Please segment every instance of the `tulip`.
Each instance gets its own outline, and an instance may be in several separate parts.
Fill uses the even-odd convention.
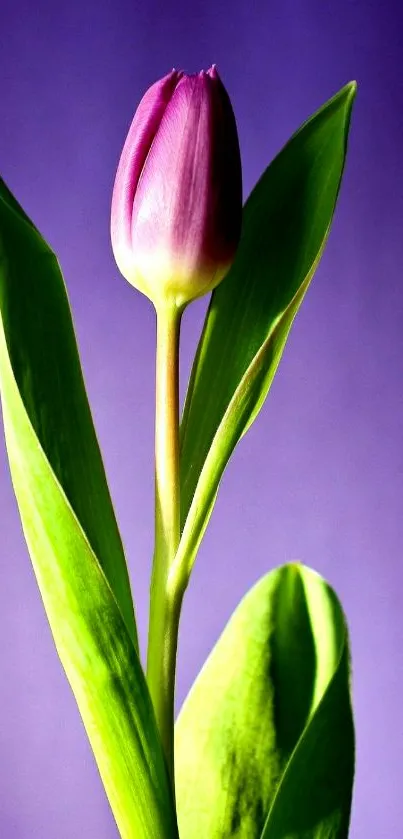
[[[168,575],[180,541],[179,408],[179,335],[183,308],[192,300],[215,288],[225,276],[234,259],[240,236],[242,213],[242,174],[236,122],[229,98],[214,65],[208,71],[189,76],[176,69],[149,88],[137,109],[122,151],[114,184],[111,213],[111,242],[116,262],[123,276],[154,303],[157,315],[155,444],[155,543],[150,600],[150,619],[147,664],[147,681],[172,782],[174,778],[173,740],[175,661],[181,591],[168,591]]]
[[[224,277],[233,261],[240,237],[242,210],[242,181],[239,145],[235,119],[228,95],[214,65],[208,70],[190,76],[175,70],[151,86],[139,104],[124,145],[117,171],[112,197],[111,230],[112,247],[119,270],[130,283],[149,297],[156,307],[167,304],[182,308],[191,300],[213,289]]]

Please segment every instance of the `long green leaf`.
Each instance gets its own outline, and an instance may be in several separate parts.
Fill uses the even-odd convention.
[[[320,259],[330,227],[344,167],[351,110],[356,88],[352,82],[345,87],[300,128],[264,173],[245,205],[241,243],[234,263],[223,283],[213,292],[190,378],[181,427],[181,504],[182,538],[172,576],[180,570],[188,576],[212,509],[224,469],[237,443],[255,419],[266,397],[281,357],[292,324]]]
[[[56,257],[0,178],[0,311],[12,370],[25,408],[39,442],[101,565],[115,596],[131,636],[138,646],[133,604],[125,556],[114,513],[84,385],[69,304],[61,271]]]
[[[28,547],[59,656],[74,693],[120,833],[124,839],[176,839],[177,831],[172,794],[150,698],[137,652],[134,618],[126,567],[84,389],[65,288],[56,258],[2,183],[0,194],[0,383],[6,440],[12,479]]]
[[[333,591],[319,575],[304,566],[293,564],[281,567],[262,578],[242,600],[209,657],[182,708],[176,726],[176,794],[180,839],[230,839],[347,839],[354,768],[354,737],[349,682],[349,658],[347,629],[340,605]]]

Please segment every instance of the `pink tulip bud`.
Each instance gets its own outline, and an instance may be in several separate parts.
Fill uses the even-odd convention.
[[[173,304],[179,307],[213,289],[224,277],[233,261],[240,237],[242,210],[242,179],[240,154],[235,118],[228,95],[213,64],[210,70],[191,75],[175,70],[151,86],[142,99],[133,119],[119,162],[112,196],[111,229],[112,248],[119,270],[130,283],[145,294],[157,305]]]

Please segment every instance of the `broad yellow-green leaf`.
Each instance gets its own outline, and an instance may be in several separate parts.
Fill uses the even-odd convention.
[[[182,538],[172,576],[181,568],[181,575],[187,578],[210,515],[223,471],[234,448],[256,417],[265,399],[277,368],[294,318],[300,306],[321,256],[330,227],[344,167],[351,110],[355,92],[355,83],[345,87],[300,128],[264,173],[245,205],[241,241],[235,261],[223,283],[213,292],[190,378],[181,427],[181,504]]]
[[[181,710],[175,729],[177,812],[181,839],[283,839],[347,839],[354,768],[354,736],[349,683],[349,656],[347,628],[340,605],[333,591],[319,575],[304,566],[291,563],[264,576],[242,600],[206,662]]]
[[[84,389],[66,293],[56,258],[2,183],[0,193],[0,383],[7,448],[13,482],[27,544],[59,656],[74,693],[122,839],[177,839],[177,828],[171,789],[150,699],[137,651],[134,618],[126,567]]]

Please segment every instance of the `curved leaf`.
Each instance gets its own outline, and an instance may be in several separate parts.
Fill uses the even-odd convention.
[[[150,699],[136,648],[135,624],[126,567],[83,384],[65,289],[56,258],[2,183],[0,191],[0,383],[6,440],[12,479],[28,547],[58,653],[74,693],[121,834],[124,839],[177,839],[177,830],[172,793]]]
[[[235,261],[223,283],[213,292],[190,378],[181,427],[181,517],[183,532],[178,554],[171,573],[173,578],[180,573],[188,577],[199,544],[211,513],[224,469],[237,443],[255,419],[266,397],[278,365],[292,324],[317,266],[327,238],[343,173],[352,103],[355,95],[355,83],[345,87],[300,128],[264,173],[245,205],[241,241]]]
[[[349,684],[349,661],[347,629],[340,605],[333,591],[319,575],[304,566],[293,564],[281,567],[262,578],[241,601],[195,682],[180,713],[175,729],[177,813],[181,839],[196,839],[200,836],[217,839],[346,839],[349,821],[354,767],[354,737]]]
[[[84,385],[69,304],[61,271],[56,257],[0,178],[0,310],[9,358],[16,383],[33,429],[54,473],[75,513],[109,581],[131,636],[138,647],[135,618],[126,561],[114,513]]]

